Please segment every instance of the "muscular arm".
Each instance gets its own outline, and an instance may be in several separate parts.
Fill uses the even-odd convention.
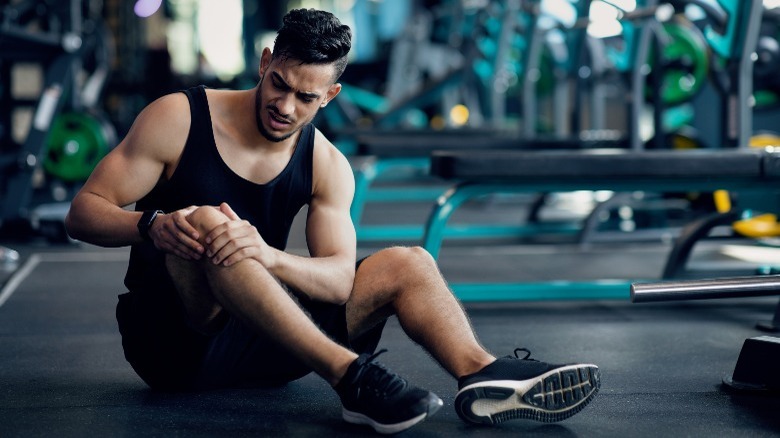
[[[168,167],[176,162],[184,144],[189,129],[188,104],[184,96],[179,94],[164,97],[148,106],[138,117],[125,139],[101,161],[73,201],[65,223],[69,234],[76,239],[102,246],[125,246],[143,241],[136,226],[141,214],[124,208],[140,199],[152,190]]]
[[[356,239],[354,227],[349,212],[354,192],[354,175],[345,157],[328,143],[328,148],[321,154],[327,157],[315,156],[315,178],[313,196],[309,208],[306,226],[306,236],[310,254],[309,259],[281,253],[271,271],[286,283],[314,298],[337,302],[345,302],[349,297],[353,286],[356,256]]]

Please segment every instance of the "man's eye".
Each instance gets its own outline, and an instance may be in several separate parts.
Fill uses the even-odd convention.
[[[281,90],[283,91],[288,89],[288,87],[283,83],[275,81],[272,81],[272,84],[276,89]]]

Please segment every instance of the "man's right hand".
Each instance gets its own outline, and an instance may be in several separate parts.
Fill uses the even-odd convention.
[[[173,254],[186,260],[200,260],[204,251],[204,247],[197,241],[200,237],[196,229],[188,222],[187,217],[190,214],[198,207],[191,206],[186,208],[169,213],[159,215],[150,228],[149,235],[158,249]]]

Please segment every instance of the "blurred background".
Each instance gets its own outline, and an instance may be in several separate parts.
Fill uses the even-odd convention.
[[[577,149],[593,147],[689,149],[774,145],[777,141],[780,54],[778,0],[763,0],[758,44],[742,51],[738,27],[748,3],[728,0],[314,0],[2,0],[0,8],[0,237],[20,235],[32,230],[65,239],[60,222],[69,201],[100,159],[124,136],[143,107],[160,96],[201,83],[216,88],[248,89],[256,85],[259,54],[271,45],[285,13],[294,8],[327,9],[353,29],[353,48],[338,99],[319,114],[315,124],[350,157],[376,154],[365,149],[367,133],[478,134],[495,139],[531,141],[551,137],[561,141],[554,146]],[[749,138],[723,131],[731,117],[750,112]],[[736,96],[737,83],[749,76],[750,98]],[[735,110],[724,103],[735,97],[742,100]],[[750,69],[737,65],[740,59],[749,59]]]

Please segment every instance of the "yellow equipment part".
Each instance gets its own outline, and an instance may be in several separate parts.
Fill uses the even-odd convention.
[[[780,225],[775,214],[766,213],[747,219],[737,221],[732,224],[733,229],[738,233],[744,236],[752,238],[758,238],[775,237],[780,236]]]

